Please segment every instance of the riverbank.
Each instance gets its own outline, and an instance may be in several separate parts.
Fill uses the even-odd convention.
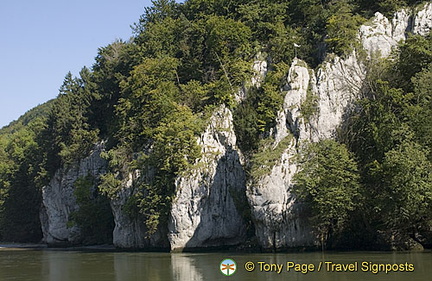
[[[347,249],[329,250],[321,251],[321,249],[316,248],[299,248],[279,249],[276,251],[253,248],[220,247],[215,247],[191,249],[186,249],[175,251],[171,251],[154,248],[141,249],[127,248],[117,248],[113,245],[100,245],[78,246],[59,246],[55,247],[40,243],[20,243],[0,242],[0,251],[21,250],[33,250],[56,251],[62,251],[97,252],[129,252],[156,253],[201,254],[231,253],[236,255],[247,254],[287,254],[316,253],[360,253],[364,252],[377,253],[395,253],[426,252],[432,253],[432,249],[415,250],[407,251],[385,250],[351,250]]]
[[[39,249],[44,250],[48,250],[71,251],[107,251],[111,252],[116,251],[121,251],[113,245],[102,245],[82,246],[60,247],[52,247],[42,243],[16,243],[0,242],[0,250],[35,250]]]
[[[11,250],[12,249],[44,249],[48,248],[48,245],[44,244],[28,243],[16,243],[4,242],[0,242],[0,250],[5,249]]]

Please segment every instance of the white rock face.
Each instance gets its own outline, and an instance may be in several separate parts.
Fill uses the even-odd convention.
[[[268,69],[268,64],[266,60],[261,60],[257,59],[256,61],[255,59],[253,66],[253,70],[255,74],[252,78],[251,81],[252,86],[259,87],[260,87],[261,83],[264,79],[267,73]]]
[[[432,3],[428,3],[412,16],[406,9],[395,13],[391,21],[379,12],[376,13],[374,18],[366,24],[361,26],[359,31],[359,35],[364,48],[368,52],[369,56],[375,54],[385,57],[389,56],[392,50],[396,47],[398,43],[406,40],[408,34],[411,33],[426,36],[432,29]]]
[[[59,244],[73,244],[79,242],[80,231],[78,227],[68,227],[69,217],[72,212],[78,209],[74,192],[74,184],[77,179],[89,175],[97,177],[105,172],[107,162],[100,157],[100,153],[103,149],[103,145],[99,144],[95,149],[88,157],[80,161],[79,165],[76,165],[67,169],[63,168],[58,170],[49,184],[42,189],[42,202],[43,206],[40,215],[44,242],[52,245]]]
[[[402,41],[406,39],[406,34],[410,21],[410,16],[407,11],[403,10],[396,13],[391,21],[379,12],[376,13],[374,18],[367,24],[361,26],[359,35],[363,45],[364,49],[368,51],[369,55],[376,54],[386,57],[390,54],[393,48],[402,40]]]
[[[299,247],[318,245],[307,220],[308,216],[292,194],[293,178],[298,169],[294,158],[306,143],[334,137],[337,128],[352,105],[361,89],[366,73],[364,66],[359,62],[357,54],[353,53],[345,59],[337,57],[328,60],[316,71],[311,70],[303,61],[297,59],[293,61],[287,77],[283,110],[279,112],[273,133],[276,145],[287,137],[292,139],[286,146],[277,163],[268,174],[256,181],[247,183],[243,165],[243,158],[237,146],[230,109],[222,107],[213,114],[210,124],[199,140],[203,156],[198,162],[196,167],[176,180],[176,198],[173,203],[168,225],[147,239],[144,222],[130,219],[123,209],[128,197],[134,193],[133,183],[138,179],[139,174],[130,174],[117,198],[111,201],[115,224],[112,243],[122,248],[170,247],[174,250],[188,248],[233,245],[244,242],[246,227],[239,210],[244,207],[244,193],[250,206],[259,243],[265,248]],[[74,183],[78,178],[89,174],[97,177],[105,172],[106,161],[99,157],[104,146],[99,145],[92,154],[73,167],[59,169],[48,186],[43,188],[43,206],[40,214],[44,239],[49,244],[72,244],[78,242],[80,233],[77,227],[68,227],[69,215],[78,208],[74,194]],[[369,57],[377,55],[388,56],[401,40],[405,40],[408,32],[425,35],[432,29],[432,4],[428,3],[412,16],[405,10],[396,13],[391,21],[379,13],[359,30],[359,38]],[[259,87],[267,72],[267,61],[258,59],[253,64],[255,75],[250,82],[252,86]],[[247,89],[241,89],[235,98],[239,103],[246,97]],[[312,114],[306,110],[306,104],[313,105]]]
[[[205,247],[229,245],[236,245],[245,240],[245,225],[233,198],[244,196],[245,190],[245,176],[242,164],[242,156],[236,145],[236,138],[233,128],[232,115],[230,110],[222,105],[212,116],[209,125],[199,140],[203,156],[198,162],[195,169],[188,171],[186,175],[179,177],[176,182],[176,198],[172,206],[171,214],[168,226],[169,232],[168,236],[172,250],[179,250],[185,248]]]
[[[287,77],[287,91],[284,101],[284,108],[278,115],[275,133],[275,145],[287,137],[293,137],[290,143],[282,154],[280,159],[268,175],[264,176],[256,182],[249,183],[248,196],[255,223],[256,234],[261,245],[265,248],[275,248],[309,246],[317,245],[305,215],[300,205],[295,203],[295,197],[291,192],[293,185],[293,177],[298,169],[295,159],[299,149],[306,143],[333,137],[337,126],[342,122],[343,114],[355,98],[360,89],[362,81],[365,77],[366,73],[364,69],[358,62],[354,53],[344,60],[337,57],[323,65],[316,74],[313,70],[308,69],[306,63],[294,58]],[[314,99],[315,109],[313,115],[304,111],[305,103],[309,103]]]
[[[355,52],[343,59],[336,56],[322,64],[316,72],[307,68],[306,63],[295,58],[287,75],[287,82],[283,110],[279,112],[274,132],[275,146],[287,137],[292,137],[292,141],[287,145],[278,162],[272,169],[270,173],[262,177],[257,182],[249,182],[247,194],[252,211],[258,242],[265,248],[279,248],[317,245],[318,241],[313,234],[307,220],[307,215],[302,210],[302,206],[295,202],[295,197],[292,193],[293,177],[298,168],[294,158],[305,144],[334,137],[338,127],[360,93],[367,70],[359,60]],[[408,31],[424,35],[432,28],[432,4],[429,3],[413,17],[406,11],[397,12],[391,21],[378,12],[369,24],[361,26],[359,34],[362,43],[369,56],[375,55],[388,56],[400,41],[405,40]],[[310,104],[314,98],[316,107],[313,114],[306,112],[305,102]],[[410,23],[413,18],[412,31]]]
[[[418,34],[424,36],[428,34],[432,29],[432,3],[427,3],[414,17],[412,27],[412,31],[414,34]]]
[[[281,156],[280,162],[273,167],[270,174],[262,178],[256,183],[250,183],[247,193],[256,230],[256,235],[261,246],[265,248],[275,248],[312,246],[315,244],[311,229],[299,204],[295,204],[295,198],[291,192],[292,184],[292,178],[297,170],[297,167],[294,160],[296,154],[295,139],[293,139],[289,146]]]
[[[115,246],[122,248],[143,248],[154,247],[171,248],[171,250],[181,250],[187,248],[196,248],[239,244],[244,241],[246,228],[242,217],[237,209],[234,198],[243,196],[245,204],[245,176],[242,164],[242,156],[236,145],[236,138],[233,127],[231,111],[222,105],[212,116],[206,130],[197,141],[202,148],[202,157],[196,164],[195,168],[178,177],[176,181],[176,194],[171,211],[167,230],[163,227],[151,237],[147,238],[146,227],[142,221],[132,220],[122,209],[134,191],[134,183],[142,179],[140,173],[130,174],[123,184],[123,188],[116,198],[111,201],[115,224],[113,235],[113,242]]]
[[[133,184],[137,181],[140,176],[137,170],[135,173],[130,173],[127,179],[123,182],[122,189],[117,195],[117,197],[111,200],[111,208],[113,213],[115,225],[113,233],[113,244],[119,248],[167,248],[169,247],[165,232],[161,229],[149,237],[148,238],[147,229],[143,221],[136,219],[132,219],[124,210],[124,206],[126,205],[128,198],[132,196],[134,192]]]
[[[198,141],[202,148],[203,157],[197,164],[197,168],[192,170],[188,174],[178,178],[176,182],[177,190],[176,198],[172,208],[169,225],[169,236],[166,225],[161,227],[156,233],[149,237],[144,222],[137,219],[131,219],[124,209],[128,199],[135,191],[134,184],[139,181],[144,180],[138,171],[129,174],[122,184],[122,189],[110,203],[114,218],[115,226],[113,233],[113,244],[120,248],[167,248],[176,249],[230,245],[235,245],[244,241],[246,228],[243,219],[237,209],[239,200],[243,198],[243,208],[247,207],[245,195],[245,176],[242,164],[242,156],[236,145],[236,138],[233,127],[231,110],[222,107],[213,114],[207,129]],[[97,177],[106,172],[106,161],[99,156],[104,147],[98,146],[96,150],[88,157],[82,160],[79,164],[67,170],[59,169],[49,185],[43,188],[43,209],[40,215],[42,223],[45,242],[51,244],[73,244],[79,242],[80,230],[76,227],[68,227],[69,215],[78,208],[74,194],[74,184],[76,180],[89,174]]]
[[[268,70],[268,64],[266,60],[261,58],[259,58],[263,55],[261,54],[262,53],[258,54],[252,66],[252,71],[253,69],[254,74],[251,78],[250,83],[253,87],[260,87],[261,84],[265,78],[266,75]],[[237,103],[241,103],[242,101],[246,99],[248,90],[247,82],[238,90],[240,91],[236,92],[234,98]]]
[[[336,57],[331,61],[324,64],[317,72],[316,85],[318,100],[318,106],[316,115],[311,120],[310,125],[313,129],[312,134],[309,140],[316,141],[333,137],[336,129],[340,124],[346,111],[353,105],[353,101],[357,99],[359,93],[362,87],[362,84],[366,76],[366,70],[358,60],[354,52],[345,60]]]
[[[300,106],[306,99],[309,88],[312,83],[311,79],[314,79],[314,74],[313,70],[309,71],[306,67],[305,63],[295,58],[289,70],[287,77],[288,92],[285,95],[283,108],[288,110],[281,110],[278,115],[275,134],[276,143],[278,143],[284,138],[292,133],[304,132],[304,123],[299,123],[301,117]]]

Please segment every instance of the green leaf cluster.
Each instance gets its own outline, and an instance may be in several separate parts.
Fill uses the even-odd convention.
[[[355,155],[358,162],[362,185],[362,195],[361,206],[352,219],[359,224],[352,226],[351,232],[366,230],[365,239],[361,243],[372,245],[379,239],[383,239],[394,248],[404,248],[395,241],[394,237],[404,237],[425,244],[415,237],[429,237],[432,220],[430,209],[432,191],[431,168],[431,101],[432,85],[430,81],[432,60],[429,55],[429,37],[423,38],[413,36],[401,45],[400,51],[396,55],[396,59],[387,64],[387,68],[382,71],[371,71],[371,73],[381,73],[366,93],[364,98],[359,101],[357,110],[352,113],[340,133],[340,140],[346,144]],[[374,79],[373,74],[369,79]]]
[[[273,65],[273,69],[266,75],[263,85],[258,89],[251,89],[248,94],[247,98],[235,108],[234,115],[234,124],[240,148],[245,152],[256,152],[260,146],[259,142],[265,138],[266,134],[275,124],[278,111],[282,108],[283,102],[283,96],[284,92],[281,91],[285,82],[284,80],[290,66],[283,62],[277,64]]]
[[[108,198],[100,193],[97,188],[97,181],[93,176],[89,175],[88,176],[79,178],[75,181],[74,188],[75,186],[74,194],[78,205],[78,209],[70,214],[69,223],[79,227],[82,243],[86,245],[103,244],[108,244],[112,242],[112,234],[114,227],[114,221],[110,205]]]
[[[357,39],[358,33],[358,27],[366,20],[358,14],[353,14],[353,6],[348,3],[349,2],[344,0],[342,1],[338,1],[332,5],[331,9],[335,11],[329,16],[326,22],[327,37],[324,41],[328,46],[329,50],[339,55],[349,54],[356,48],[358,48],[360,44]]]
[[[273,138],[264,139],[260,141],[259,145],[259,149],[251,157],[251,165],[249,173],[250,178],[256,183],[261,177],[270,174],[272,167],[274,167],[281,158],[282,154],[292,145],[293,138],[291,136],[287,136],[282,140],[275,146],[273,146],[274,142]]]
[[[82,69],[77,78],[67,74],[56,99],[29,112],[9,126],[0,130],[0,238],[8,240],[39,240],[41,234],[38,214],[40,210],[41,190],[61,167],[72,167],[90,153],[96,143],[106,142],[106,151],[103,156],[109,163],[108,172],[91,185],[98,185],[98,191],[90,187],[89,179],[77,181],[76,194],[82,210],[75,214],[74,221],[94,237],[99,232],[90,228],[91,220],[88,216],[97,205],[100,211],[103,197],[115,198],[130,174],[134,174],[133,193],[126,207],[133,218],[145,221],[150,235],[165,225],[175,192],[175,178],[190,168],[201,155],[197,139],[205,127],[207,118],[214,108],[224,104],[233,110],[235,128],[241,149],[253,160],[253,169],[272,166],[287,144],[283,142],[277,148],[269,148],[265,144],[283,102],[285,79],[291,61],[296,55],[316,67],[329,51],[341,55],[349,53],[356,47],[356,32],[363,19],[378,10],[389,13],[400,6],[416,4],[413,0],[352,1],[316,0],[190,0],[180,3],[170,0],[155,0],[133,27],[134,35],[128,42],[119,40],[99,49],[93,67]],[[397,176],[388,172],[389,167],[402,167],[400,158],[418,155],[409,163],[423,163],[422,154],[430,161],[431,125],[430,73],[431,67],[430,37],[411,36],[402,46],[388,76],[372,79],[370,92],[350,119],[353,130],[341,138],[356,156],[362,181],[369,192],[378,193],[377,175],[385,175],[389,184],[397,182]],[[251,67],[258,53],[269,63],[268,73],[258,89],[248,84],[253,74]],[[302,108],[305,119],[315,108],[315,98],[310,94]],[[346,221],[344,216],[323,227],[326,232],[339,231],[339,222]],[[369,216],[375,230],[381,230],[379,218],[371,212]],[[246,91],[246,99],[237,105],[234,96],[241,90]],[[427,193],[422,180],[412,182],[422,187],[401,186]],[[331,146],[335,153],[342,153],[337,147]],[[387,216],[398,216],[388,210]]]
[[[38,134],[44,127],[44,123],[46,116],[46,111],[49,107],[48,103],[30,111],[16,121],[1,130],[0,137],[0,239],[4,241],[23,242],[38,242],[41,237],[41,231],[39,217],[39,210],[41,202],[41,196],[40,191],[46,179],[46,171],[42,164],[46,159],[39,141]]]
[[[295,186],[294,191],[298,199],[307,205],[311,210],[311,222],[315,229],[316,233],[320,239],[324,248],[329,241],[331,242],[342,233],[350,217],[350,213],[357,207],[358,201],[360,194],[360,178],[357,167],[357,164],[352,155],[344,145],[332,140],[325,140],[308,145],[302,152],[299,158],[300,170],[295,176]]]

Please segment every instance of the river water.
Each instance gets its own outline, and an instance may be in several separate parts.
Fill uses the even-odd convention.
[[[31,281],[47,280],[54,281],[91,281],[180,280],[195,281],[206,280],[300,280],[319,280],[327,281],[347,280],[351,281],[368,280],[379,281],[386,280],[399,281],[432,280],[432,252],[362,252],[336,253],[332,252],[322,253],[255,254],[235,253],[153,253],[131,252],[89,252],[42,249],[10,249],[2,248],[0,252],[0,280]],[[226,277],[221,271],[221,261],[227,258],[234,260],[236,264],[236,270],[234,274]],[[400,270],[397,272],[385,272],[386,264],[390,270]],[[251,272],[245,270],[245,264]]]

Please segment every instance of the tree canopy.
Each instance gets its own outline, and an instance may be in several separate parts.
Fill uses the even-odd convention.
[[[172,0],[154,0],[133,27],[134,37],[128,41],[117,40],[99,49],[92,67],[82,69],[77,78],[68,72],[57,98],[32,110],[0,131],[0,240],[37,241],[42,237],[39,216],[42,187],[48,184],[58,169],[75,167],[99,142],[106,144],[103,156],[108,162],[107,173],[98,178],[81,178],[75,183],[76,195],[81,210],[74,214],[70,223],[78,226],[91,237],[91,243],[105,243],[110,236],[100,234],[112,228],[112,216],[107,215],[108,201],[117,195],[121,185],[132,171],[149,176],[134,182],[133,193],[125,208],[132,219],[144,221],[150,235],[166,224],[174,194],[176,177],[191,168],[202,155],[196,138],[202,133],[213,110],[223,104],[232,110],[238,143],[254,172],[260,160],[270,166],[283,146],[268,150],[265,146],[276,123],[277,114],[282,107],[286,75],[294,57],[300,57],[312,67],[318,66],[329,52],[345,57],[358,47],[357,31],[361,23],[378,11],[389,15],[399,8],[418,4],[416,0],[345,1],[327,0],[188,0],[178,4]],[[431,181],[430,170],[432,135],[432,63],[431,36],[411,35],[400,47],[393,60],[383,64],[380,77],[370,76],[364,94],[342,128],[336,141],[325,141],[310,145],[300,157],[302,168],[296,176],[298,198],[311,208],[313,215],[312,223],[324,243],[336,246],[341,237],[366,229],[373,239],[386,231],[416,237],[424,235],[431,224]],[[269,67],[260,87],[252,85],[253,63],[258,60],[266,61]],[[309,95],[309,103],[302,105],[307,112],[315,109],[315,98]],[[235,100],[238,93],[247,93],[242,101]]]

